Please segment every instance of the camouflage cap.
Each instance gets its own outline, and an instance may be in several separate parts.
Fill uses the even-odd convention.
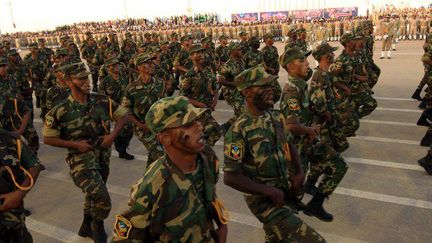
[[[319,60],[322,56],[335,51],[339,49],[338,48],[337,46],[335,47],[330,46],[327,42],[323,42],[323,43],[317,46],[312,52],[312,56],[317,60]]]
[[[177,37],[179,35],[175,32],[173,32],[169,35],[172,37]]]
[[[193,53],[202,51],[207,50],[200,45],[201,44],[195,44],[197,45],[193,45],[189,51],[190,56],[192,53]]]
[[[155,56],[148,53],[142,53],[138,55],[135,60],[135,66],[137,66],[141,64],[155,59],[156,58]]]
[[[108,59],[105,61],[105,63],[108,67],[109,66],[116,64],[118,64],[120,61],[115,57],[113,57]]]
[[[83,78],[88,77],[91,73],[86,70],[84,63],[80,62],[78,63],[68,64],[63,66],[62,71],[63,72],[68,76],[73,76],[79,79]]]
[[[205,37],[201,39],[201,43],[203,44],[208,43],[212,42],[211,41],[210,37]]]
[[[248,41],[248,45],[259,44],[260,40],[259,37],[255,36],[253,36],[249,38]]]
[[[229,39],[228,38],[225,34],[221,34],[223,35],[219,36],[219,40],[225,39]]]
[[[102,38],[98,41],[99,46],[100,45],[105,44],[109,43],[108,42],[106,37],[104,37]]]
[[[92,32],[88,31],[84,33],[86,34],[84,35],[88,36],[92,36]]]
[[[16,49],[12,49],[8,52],[8,56],[12,56],[19,55],[19,54]]]
[[[160,34],[155,32],[152,34],[152,37],[160,37]]]
[[[8,62],[7,58],[1,57],[0,58],[0,65],[8,65]]]
[[[151,37],[151,33],[147,32],[144,34],[145,39],[146,38],[150,38]]]
[[[248,34],[244,31],[242,30],[240,31],[239,31],[238,35],[240,36],[244,36]]]
[[[325,22],[325,19],[324,18],[320,18],[319,21],[320,22]]]
[[[303,59],[307,57],[311,54],[311,51],[303,52],[299,47],[295,46],[296,47],[288,48],[284,51],[284,52],[279,58],[279,62],[282,67],[284,67],[289,63],[294,60],[299,59]]]
[[[106,48],[104,52],[104,55],[108,55],[108,54],[116,52],[116,49],[114,47],[110,46],[111,47]]]
[[[64,48],[61,48],[57,49],[54,55],[55,59],[56,58],[63,55],[64,56],[69,55],[68,50]]]
[[[152,105],[147,113],[145,118],[145,122],[148,128],[155,134],[159,133],[169,128],[175,128],[187,125],[196,120],[208,109],[201,108],[197,108],[192,105],[186,97],[182,96],[172,97],[173,96],[163,98],[157,101]]]
[[[181,42],[187,41],[188,40],[193,39],[192,35],[184,35],[186,36],[182,36],[180,40],[181,40]]]
[[[169,41],[168,40],[164,40],[159,43],[160,45],[164,45],[169,44]]]
[[[159,45],[151,45],[153,46],[149,46],[146,51],[146,53],[147,53],[152,56],[154,56],[159,52],[161,51],[161,47],[160,49]]]
[[[11,42],[8,40],[4,40],[2,41],[3,45],[7,46],[5,45],[11,45]]]
[[[241,49],[243,47],[238,43],[233,42],[229,44],[228,48],[229,52],[230,52],[237,49]]]
[[[271,33],[266,33],[263,37],[264,41],[265,39],[274,38],[274,35]]]
[[[38,38],[38,42],[40,43],[44,43],[47,41],[43,38]]]
[[[363,37],[353,34],[355,33],[353,33],[347,32],[349,33],[345,33],[341,36],[340,41],[340,42],[342,45],[349,41],[361,39]]]
[[[288,30],[287,35],[289,36],[293,36],[291,35],[297,34],[297,30],[296,26],[291,26]]]
[[[68,37],[70,36],[64,35],[60,37],[60,40],[64,40],[62,41],[67,40],[70,38]]]
[[[129,32],[126,32],[125,35],[127,37],[131,37],[133,35]]]
[[[238,91],[242,91],[247,88],[255,86],[264,86],[268,84],[274,80],[278,78],[278,76],[276,75],[269,75],[262,64],[253,67],[245,70],[236,76],[234,80],[235,83]]]
[[[28,47],[30,48],[28,49],[38,49],[38,44],[35,42],[31,43],[30,43]]]
[[[306,33],[307,32],[305,28],[301,27],[303,28],[299,28],[296,32],[300,34],[301,33]]]

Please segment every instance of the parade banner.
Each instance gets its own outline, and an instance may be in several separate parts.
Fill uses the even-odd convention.
[[[293,10],[291,13],[293,19],[315,19],[323,17],[323,9],[311,9],[309,10]]]
[[[260,19],[261,21],[278,20],[284,21],[288,19],[289,15],[289,12],[287,11],[277,11],[273,12],[260,12]]]
[[[258,13],[254,12],[256,13],[239,13],[233,14],[231,15],[232,19],[240,22],[245,22],[258,21]]]
[[[325,18],[336,18],[353,17],[358,16],[358,7],[348,7],[344,8],[326,8],[325,11]]]

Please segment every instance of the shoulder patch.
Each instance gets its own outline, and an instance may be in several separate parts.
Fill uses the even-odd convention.
[[[51,128],[53,124],[54,120],[55,119],[51,116],[47,116],[45,119],[45,125],[47,128]]]
[[[132,223],[121,215],[116,215],[115,228],[114,227],[115,232],[119,238],[124,239],[128,239],[130,231],[132,228]]]
[[[290,98],[287,103],[288,103],[288,106],[290,110],[299,110],[300,108],[298,104],[297,99],[293,98]]]
[[[234,160],[238,160],[242,157],[243,153],[243,146],[240,144],[226,144],[224,150],[224,155]]]

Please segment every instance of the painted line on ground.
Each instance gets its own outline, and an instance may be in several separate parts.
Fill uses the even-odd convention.
[[[419,141],[409,140],[398,139],[386,138],[379,137],[363,136],[357,136],[353,137],[350,137],[349,140],[358,140],[373,141],[377,142],[394,143],[410,145],[416,145],[420,146],[420,142]]]
[[[417,171],[424,171],[420,166],[412,164],[398,163],[397,162],[385,161],[367,159],[350,157],[344,157],[344,158],[348,163],[361,164],[376,166],[378,166],[390,168],[401,169]]]
[[[420,113],[424,112],[422,110],[414,109],[409,109],[393,108],[381,107],[377,107],[376,110],[381,111],[390,111],[399,112],[416,113]],[[215,112],[233,113],[233,110],[229,109],[216,109]]]
[[[390,121],[373,120],[365,119],[363,120],[362,118],[361,123],[379,124],[386,125],[409,126],[410,127],[417,127],[417,124],[413,123],[398,122]]]
[[[37,232],[38,233],[60,241],[63,242],[68,242],[72,243],[79,242],[92,242],[88,239],[86,239],[79,236],[74,232],[55,226],[39,221],[34,219],[33,220],[31,215],[30,217],[25,218],[27,228],[31,231]]]
[[[374,96],[375,99],[379,100],[383,100],[398,101],[408,101],[417,102],[419,101],[409,98],[404,98],[390,97],[386,97]]]

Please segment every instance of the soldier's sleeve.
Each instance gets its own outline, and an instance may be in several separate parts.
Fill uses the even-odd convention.
[[[275,103],[280,100],[282,92],[281,86],[280,85],[278,81],[278,79],[275,79],[271,84],[273,92],[274,97],[273,99]]]
[[[189,73],[185,74],[187,75],[182,76],[180,82],[179,95],[186,96],[186,97],[190,97],[191,93],[192,84]]]
[[[116,121],[122,118],[127,115],[129,111],[127,108],[120,105],[116,102],[110,98],[108,99],[110,100],[109,103],[110,107],[109,108],[110,114],[110,118],[115,121]]]
[[[151,217],[153,208],[153,204],[157,199],[152,196],[150,192],[152,184],[144,183],[143,177],[138,183],[132,186],[131,195],[129,202],[130,208],[126,211],[119,215],[116,215],[114,227],[113,242],[145,242],[145,239],[151,239],[149,227],[151,224]]]
[[[224,161],[223,172],[230,172],[234,173],[242,171],[242,160],[244,159],[245,145],[245,141],[242,135],[241,130],[241,124],[235,122],[227,132],[224,138]]]
[[[313,106],[313,108],[317,113],[321,114],[325,113],[328,109],[326,102],[327,98],[326,99],[326,94],[324,90],[323,84],[323,80],[321,79],[325,78],[319,73],[316,73],[310,82],[309,89],[308,89],[310,100]],[[316,74],[317,76],[316,78],[315,76]]]
[[[290,123],[297,123],[298,120],[301,114],[300,115],[301,109],[301,101],[298,92],[295,87],[291,87],[287,85],[285,85],[282,97],[280,104],[280,109],[286,118],[287,122]]]
[[[330,65],[329,70],[330,73],[334,75],[337,75],[343,71],[343,62],[342,60],[338,58],[334,63]]]
[[[60,121],[61,117],[61,110],[64,109],[57,106],[48,112],[45,118],[45,121],[43,129],[43,137],[60,137],[61,131],[61,125]]]

